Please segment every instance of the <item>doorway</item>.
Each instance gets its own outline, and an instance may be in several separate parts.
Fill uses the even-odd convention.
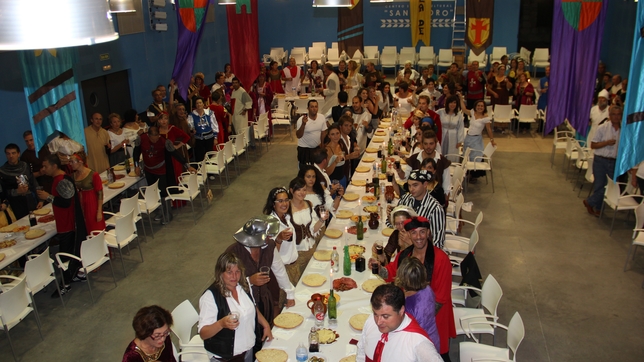
[[[103,115],[103,127],[109,126],[108,114],[113,113],[117,113],[122,115],[125,110],[132,108],[128,71],[125,70],[86,80],[81,82],[81,86],[86,117],[85,122],[89,126],[89,120],[94,113],[99,113]]]
[[[521,0],[518,40],[518,47],[524,47],[534,53],[534,48],[545,48],[549,49],[551,44],[552,28],[552,24],[554,8],[554,2],[551,0]]]

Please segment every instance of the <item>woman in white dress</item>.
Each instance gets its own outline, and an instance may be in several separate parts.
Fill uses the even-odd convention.
[[[449,96],[445,103],[445,107],[437,111],[441,119],[442,131],[442,154],[451,156],[446,156],[451,162],[460,162],[459,157],[454,155],[459,155],[458,149],[463,144],[464,136],[464,123],[463,114],[460,110],[460,99],[456,96]]]
[[[309,183],[298,177],[291,181],[289,186],[292,197],[291,204],[291,221],[294,228],[296,247],[298,251],[307,251],[315,246],[315,240],[329,216],[329,211],[323,212],[319,217],[317,211],[309,196]],[[317,199],[318,194],[314,194],[314,198]]]
[[[276,217],[280,223],[279,232],[274,239],[279,254],[286,268],[287,273],[292,283],[297,283],[300,277],[299,269],[296,263],[298,257],[298,253],[296,247],[296,241],[293,235],[294,226],[291,221],[290,204],[290,199],[288,190],[283,187],[276,187],[270,191],[263,211],[264,215],[270,215]]]
[[[351,100],[357,95],[361,87],[362,81],[362,76],[359,72],[359,69],[357,64],[354,60],[350,60],[348,64],[349,69],[348,74],[346,81],[345,90],[348,94],[348,99]]]
[[[395,107],[400,109],[403,114],[410,114],[412,109],[415,107],[415,97],[412,91],[409,90],[409,86],[406,82],[402,82],[400,85],[395,97],[394,96]]]
[[[394,101],[393,96],[391,92],[391,86],[389,82],[385,82],[381,85],[381,89],[376,92],[378,96],[379,101],[378,107],[382,110],[384,114],[388,114],[394,105]]]
[[[484,129],[486,130],[492,146],[496,146],[491,127],[491,119],[487,114],[486,106],[483,100],[476,101],[474,104],[473,109],[469,110],[467,109],[462,95],[459,92],[459,96],[461,99],[461,107],[463,111],[470,114],[470,125],[466,136],[463,143],[464,152],[471,148],[472,150],[469,156],[469,161],[474,161],[476,157],[482,157],[484,148],[482,133]],[[485,175],[485,171],[475,171],[470,174],[470,182],[474,183],[477,177]]]

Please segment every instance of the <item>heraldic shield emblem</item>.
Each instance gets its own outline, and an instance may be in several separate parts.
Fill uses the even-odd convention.
[[[602,0],[562,0],[562,8],[565,19],[575,30],[582,31],[592,24],[597,18],[602,8]]]

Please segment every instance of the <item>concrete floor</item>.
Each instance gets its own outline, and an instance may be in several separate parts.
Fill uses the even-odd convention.
[[[626,273],[622,271],[634,221],[618,214],[613,235],[609,236],[610,217],[598,220],[586,212],[572,185],[561,172],[561,154],[557,156],[556,167],[551,169],[549,161],[552,139],[522,135],[518,138],[496,135],[499,148],[494,157],[495,194],[484,181],[469,187],[465,200],[473,202],[473,212],[463,216],[473,220],[479,210],[485,212],[476,256],[483,275],[493,274],[505,292],[498,309],[501,323],[507,324],[515,311],[519,311],[526,325],[526,336],[518,351],[517,361],[641,361],[644,355],[644,315],[641,310],[644,294],[641,284],[644,277],[644,253],[640,251]],[[38,294],[35,298],[42,319],[44,342],[38,337],[34,316],[30,315],[10,332],[21,361],[119,361],[125,348],[133,337],[131,321],[136,311],[144,305],[159,304],[171,310],[186,298],[197,306],[199,297],[211,281],[216,258],[233,240],[231,236],[248,218],[261,212],[268,191],[273,187],[287,184],[297,172],[294,142],[279,133],[269,152],[240,173],[226,190],[216,189],[214,201],[194,226],[189,207],[175,213],[174,222],[164,227],[155,225],[156,236],[142,243],[145,262],[140,263],[137,249],[126,257],[126,278],[117,257],[114,264],[118,287],[114,287],[108,265],[93,275],[96,303],[92,305],[87,285],[76,283],[66,297],[67,307],[63,308],[59,299],[50,299],[51,289]],[[12,361],[12,356],[6,336],[0,336],[0,361]],[[458,338],[452,341],[452,360],[458,361]],[[505,333],[499,330],[496,342],[498,346],[505,345]],[[491,343],[490,337],[484,337],[484,342]]]

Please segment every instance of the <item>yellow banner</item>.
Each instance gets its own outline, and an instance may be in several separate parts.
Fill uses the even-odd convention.
[[[430,42],[431,20],[432,4],[432,0],[410,0],[411,36],[412,34],[412,46],[416,46],[419,41],[423,42],[425,46],[429,46]]]

